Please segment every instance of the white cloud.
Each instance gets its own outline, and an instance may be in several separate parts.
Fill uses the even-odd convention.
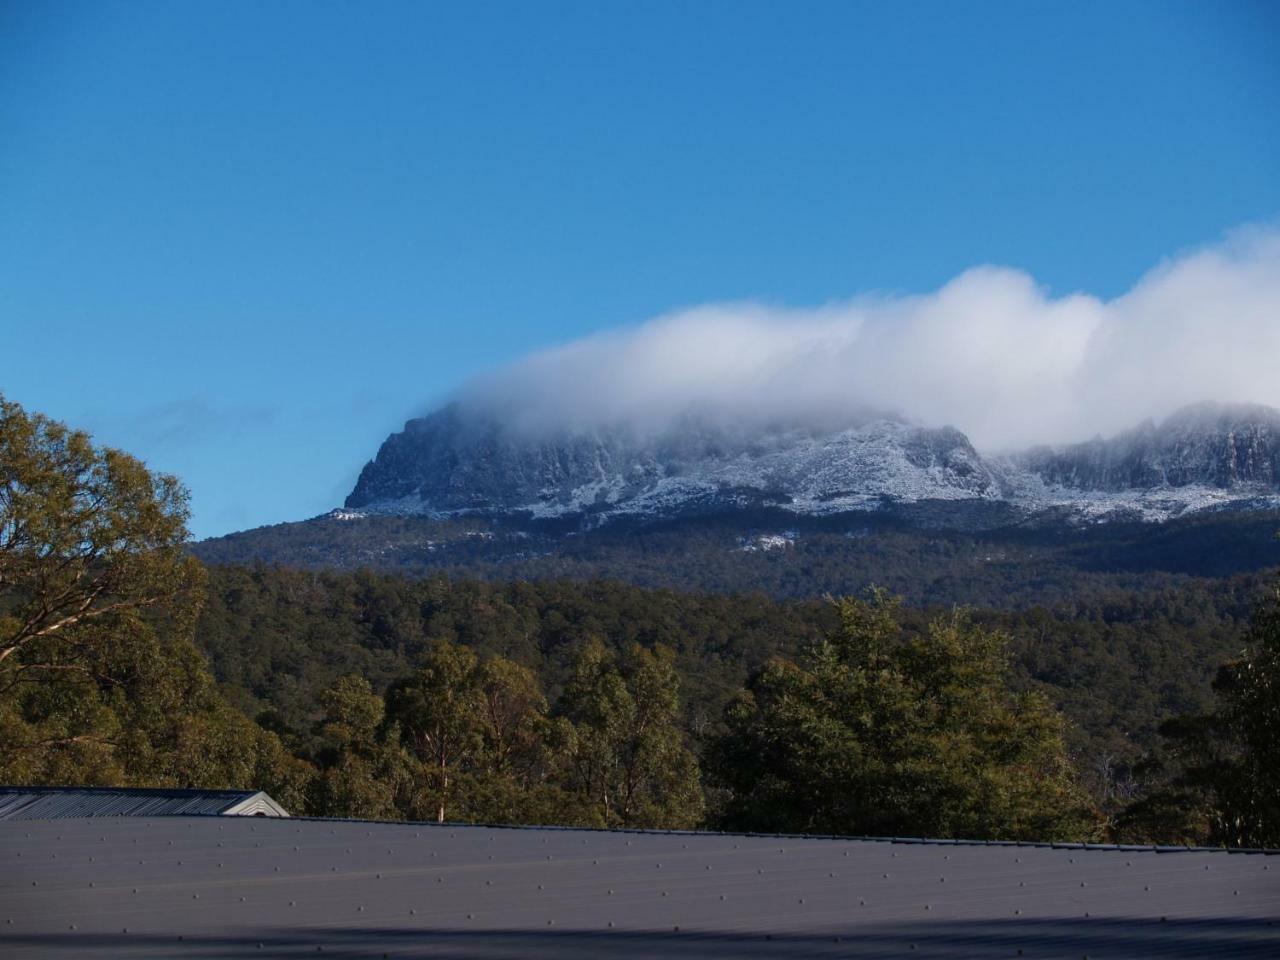
[[[1152,270],[1125,294],[1108,302],[1083,293],[1053,299],[1025,272],[1001,267],[975,266],[932,293],[914,296],[868,296],[818,308],[791,309],[753,303],[712,304],[666,315],[632,328],[603,333],[531,356],[468,384],[459,399],[486,408],[520,429],[576,429],[623,423],[657,431],[688,411],[741,421],[784,420],[827,424],[872,409],[895,411],[927,423],[955,425],[986,449],[1082,439],[1097,433],[1109,434],[1202,400],[1257,402],[1280,407],[1280,230],[1247,227],[1216,246],[1175,257]]]

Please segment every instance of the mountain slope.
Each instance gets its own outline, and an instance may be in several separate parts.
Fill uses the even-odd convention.
[[[1280,410],[1254,405],[1203,404],[1181,409],[1158,425],[1150,421],[1109,440],[1098,439],[1056,450],[1042,447],[1021,457],[1024,466],[1049,483],[1082,490],[1119,492],[1128,490],[1201,485],[1224,490],[1243,488],[1259,492],[1280,490]]]
[[[611,580],[639,585],[718,593],[763,593],[780,598],[858,593],[874,583],[919,604],[1020,607],[1038,603],[1068,603],[1081,592],[1168,590],[1195,580],[1280,566],[1280,511],[1209,511],[1160,523],[1139,522],[1019,524],[1003,504],[974,504],[984,514],[966,530],[953,526],[961,503],[941,504],[948,529],[919,514],[939,506],[926,504],[852,514],[806,517],[779,510],[743,510],[663,521],[622,518],[588,530],[570,519],[538,521],[470,517],[440,520],[424,516],[368,516],[345,520],[332,516],[250,530],[195,544],[194,551],[202,561],[213,565],[263,563],[315,570],[377,570],[411,575],[493,580]]]
[[[1206,405],[1182,409],[1158,426],[1150,422],[1116,437],[1059,448],[1042,447],[1011,456],[983,457],[957,428],[933,428],[889,418],[875,418],[824,430],[788,425],[767,428],[725,427],[690,418],[654,436],[623,428],[522,436],[491,420],[452,406],[406,424],[404,431],[388,437],[346,501],[347,509],[381,514],[524,515],[534,518],[580,516],[599,521],[626,516],[662,518],[746,508],[774,507],[811,516],[929,502],[1005,503],[1024,516],[1073,514],[1082,518],[1132,517],[1153,520],[1232,504],[1271,506],[1280,503],[1280,412],[1266,407]]]
[[[1172,586],[1190,577],[1221,576],[1280,564],[1280,474],[1276,461],[1280,414],[1266,408],[1203,405],[1105,441],[984,458],[959,431],[876,418],[823,431],[789,425],[754,432],[693,422],[648,438],[621,430],[528,439],[449,407],[388,438],[348,499],[346,509],[307,521],[247,531],[195,545],[197,555],[211,563],[267,562],[312,568],[374,569],[492,579],[609,578],[645,585],[797,596],[855,592],[872,583],[888,586],[916,602],[1018,605],[1068,597],[1077,588],[1151,589]]]
[[[877,419],[825,433],[794,426],[752,431],[727,429],[691,420],[656,436],[639,436],[627,429],[569,432],[533,439],[513,435],[493,420],[465,417],[455,405],[408,423],[403,431],[391,436],[363,471],[345,507],[379,513],[423,513],[440,516],[465,512],[498,513],[524,512],[540,518],[576,514],[661,516],[743,506],[776,505],[815,515],[868,507],[885,498],[905,501],[1001,498],[999,478],[959,430],[926,428],[896,420]]]

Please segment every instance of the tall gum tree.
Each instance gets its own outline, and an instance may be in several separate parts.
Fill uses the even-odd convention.
[[[95,447],[87,435],[0,398],[0,611],[0,662],[15,672],[85,669],[88,649],[102,642],[107,626],[133,619],[143,609],[196,597],[203,580],[198,563],[185,553],[188,493],[174,476],[152,473],[137,459],[118,450]]]
[[[186,552],[187,493],[175,477],[150,472],[139,460],[121,451],[94,446],[89,436],[0,398],[0,780],[12,783],[76,783],[219,787],[254,785],[274,790],[289,803],[299,802],[309,770],[285,754],[278,740],[229,707],[217,693],[206,664],[191,642],[202,597],[203,569]]]
[[[976,626],[960,613],[938,618],[923,632],[908,631],[898,622],[896,602],[877,592],[870,601],[839,599],[840,628],[813,648],[800,663],[779,656],[768,662],[726,712],[726,732],[708,751],[712,782],[723,791],[719,822],[732,829],[872,835],[906,835],[984,839],[1086,839],[1097,834],[1098,820],[1077,784],[1063,738],[1063,721],[1042,696],[1012,690],[1002,636]]]

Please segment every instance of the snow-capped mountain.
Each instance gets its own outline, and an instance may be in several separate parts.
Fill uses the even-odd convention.
[[[1224,490],[1244,488],[1280,490],[1280,411],[1259,405],[1201,404],[1179,410],[1158,425],[1151,420],[1110,440],[1099,439],[1057,450],[1042,448],[1028,452],[1022,459],[1025,466],[1048,482],[1091,491],[1112,491],[1205,485]]]
[[[951,427],[933,429],[889,419],[874,419],[839,429],[816,431],[792,425],[762,430],[734,430],[691,419],[661,434],[643,437],[628,429],[570,433],[531,440],[512,435],[495,421],[469,418],[453,406],[406,424],[405,430],[388,438],[373,461],[364,468],[346,508],[385,513],[528,512],[540,518],[568,514],[662,513],[743,505],[781,505],[800,512],[827,513],[864,507],[887,498],[907,501],[1000,498],[999,480],[963,434]]]
[[[1182,409],[1158,425],[1150,422],[1116,437],[1060,448],[1043,447],[1011,455],[983,456],[961,431],[878,416],[819,430],[791,424],[767,428],[723,427],[690,417],[677,426],[648,436],[629,429],[570,431],[530,438],[514,433],[498,422],[451,406],[406,424],[404,431],[391,435],[362,473],[345,506],[348,511],[383,514],[581,516],[598,521],[624,516],[668,517],[746,507],[774,507],[801,514],[818,515],[931,502],[1006,504],[1025,515],[1067,511],[1089,519],[1122,516],[1159,520],[1191,511],[1229,506],[1280,506],[1280,411],[1265,407],[1205,405]]]

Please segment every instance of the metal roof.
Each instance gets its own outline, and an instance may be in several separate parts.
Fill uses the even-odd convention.
[[[0,823],[0,955],[17,958],[278,957],[598,958],[863,957],[1280,957],[1280,857],[1264,853],[948,843],[393,824],[346,821],[171,817]]]
[[[0,820],[35,820],[95,817],[208,816],[254,816],[287,817],[289,813],[262,791],[129,788],[41,787],[0,787]]]

